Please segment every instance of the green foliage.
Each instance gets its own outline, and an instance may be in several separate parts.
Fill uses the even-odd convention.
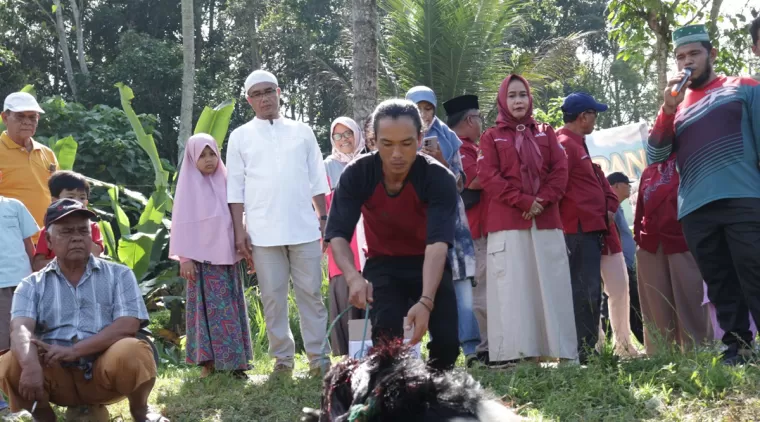
[[[198,120],[195,127],[194,134],[203,133],[210,134],[216,141],[220,152],[227,134],[235,104],[235,100],[230,100],[218,105],[215,108],[205,107]]]
[[[539,122],[548,124],[557,129],[564,125],[563,119],[563,115],[561,108],[564,98],[559,97],[551,99],[548,103],[548,107],[546,111],[538,108],[534,109],[535,119]]]
[[[103,105],[97,105],[89,109],[80,103],[67,102],[58,96],[42,100],[41,106],[46,112],[41,118],[35,139],[49,145],[69,136],[74,138],[78,144],[77,157],[73,169],[92,178],[121,186],[126,186],[146,193],[150,192],[154,184],[154,178],[151,173],[152,164],[147,156],[140,151],[133,131],[123,110]],[[152,133],[157,122],[155,116],[142,115],[138,118],[148,132]],[[161,161],[168,168],[174,170],[166,160]],[[109,198],[105,197],[93,199],[107,202]]]
[[[390,73],[381,82],[381,89],[385,95],[404,95],[405,91],[416,85],[425,85],[436,91],[440,102],[465,93],[481,95],[481,104],[493,104],[499,85],[509,70],[504,58],[508,51],[502,42],[505,30],[519,18],[522,3],[515,0],[386,0],[381,4],[387,14],[382,23],[383,36],[387,38],[387,48],[384,54],[383,61]],[[442,114],[442,106],[437,109]]]
[[[58,161],[60,170],[73,170],[73,166],[75,161],[78,147],[78,143],[74,140],[72,136],[68,136],[65,138],[60,139],[51,145],[50,146],[54,153]]]

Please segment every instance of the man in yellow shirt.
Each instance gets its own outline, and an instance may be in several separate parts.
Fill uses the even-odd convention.
[[[51,201],[51,197],[48,187],[48,180],[58,166],[56,158],[51,149],[33,140],[40,116],[44,112],[32,95],[20,91],[6,96],[1,116],[7,130],[0,134],[0,195],[16,199],[22,202],[30,212],[39,226],[44,226],[44,215]],[[39,234],[35,234],[32,239],[36,244]]]

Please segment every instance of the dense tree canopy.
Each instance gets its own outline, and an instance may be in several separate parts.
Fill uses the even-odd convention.
[[[659,99],[657,85],[672,64],[668,37],[674,26],[694,21],[708,22],[720,48],[719,70],[732,73],[753,72],[748,33],[749,13],[741,0],[613,0],[538,0],[534,2],[503,0],[379,0],[378,71],[380,97],[400,95],[413,84],[431,84],[443,99],[466,92],[480,94],[490,109],[499,81],[509,72],[523,72],[535,86],[536,106],[547,113],[556,108],[558,98],[578,89],[589,92],[610,104],[612,110],[599,118],[603,128],[653,118]],[[176,164],[182,90],[182,18],[180,2],[173,0],[31,0],[0,0],[0,97],[31,83],[41,99],[57,95],[68,101],[77,100],[85,111],[99,104],[118,108],[119,98],[114,83],[123,82],[135,91],[134,110],[156,117],[155,130],[160,156]],[[324,150],[330,149],[327,132],[331,120],[340,115],[352,115],[352,2],[347,0],[194,0],[195,91],[193,113],[196,120],[204,106],[240,98],[242,81],[252,69],[263,67],[277,73],[283,87],[283,114],[312,125]],[[253,116],[245,101],[237,101],[232,124],[233,128]],[[64,44],[69,54],[61,54]]]

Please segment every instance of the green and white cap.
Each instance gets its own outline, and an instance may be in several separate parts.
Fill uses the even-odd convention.
[[[676,29],[673,33],[672,37],[675,49],[683,45],[698,42],[710,42],[710,38],[706,26],[703,24],[697,24],[693,25],[689,25]]]

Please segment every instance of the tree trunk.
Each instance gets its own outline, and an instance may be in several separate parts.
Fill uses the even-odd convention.
[[[200,69],[201,65],[203,46],[203,34],[202,30],[203,16],[203,4],[204,0],[194,0],[194,12],[193,19],[194,23],[195,41],[195,67]]]
[[[377,42],[378,28],[378,13],[376,0],[352,0],[352,30],[354,38],[353,49],[353,116],[361,128],[373,111],[377,103],[378,83],[378,46]]]
[[[647,22],[650,29],[654,32],[656,40],[654,51],[657,75],[658,77],[658,92],[663,93],[667,86],[667,80],[668,60],[670,52],[670,40],[671,34],[670,27],[670,23],[665,15],[660,16],[655,10],[649,10]]]
[[[70,4],[73,12],[76,29],[78,58],[80,71],[84,76],[89,77],[89,72],[85,58],[82,19],[81,20],[83,11],[78,5],[76,0],[70,0]]]
[[[178,165],[181,165],[186,141],[191,136],[192,126],[192,118],[194,90],[195,58],[194,39],[194,15],[193,0],[181,0],[182,21],[183,55],[183,71],[182,86],[181,107],[180,126],[178,136]]]
[[[67,79],[75,102],[79,100],[77,85],[68,46],[67,38],[64,24],[61,4],[60,0],[54,0],[55,10],[55,25],[58,36]]]
[[[719,16],[723,0],[713,0],[709,20],[707,25],[709,34],[714,46],[718,47],[719,38],[718,35],[717,20]]]

